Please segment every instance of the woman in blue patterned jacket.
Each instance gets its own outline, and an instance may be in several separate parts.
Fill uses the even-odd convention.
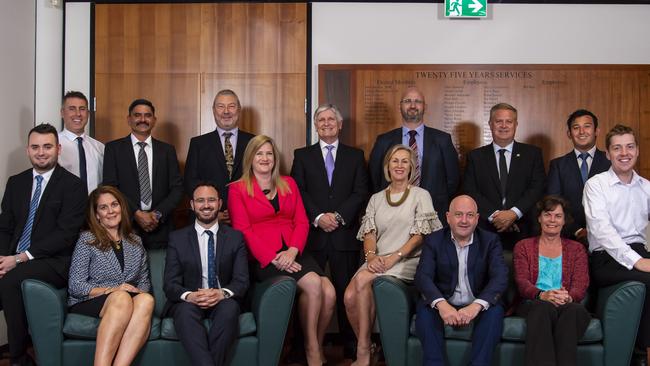
[[[100,186],[90,194],[87,212],[87,221],[89,229],[80,235],[73,254],[69,279],[69,312],[101,318],[97,332],[95,358],[95,365],[129,365],[148,338],[151,318],[154,306],[154,298],[149,293],[151,286],[146,252],[142,245],[141,240],[133,231],[130,220],[126,200],[116,188],[109,186]]]

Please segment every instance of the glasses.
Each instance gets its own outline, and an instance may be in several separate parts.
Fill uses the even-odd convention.
[[[424,104],[424,102],[423,100],[415,99],[416,100],[410,99],[404,99],[399,102],[402,104],[413,104],[420,105]]]

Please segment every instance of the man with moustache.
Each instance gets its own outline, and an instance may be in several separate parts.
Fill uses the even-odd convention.
[[[196,218],[194,223],[171,233],[167,251],[164,275],[164,290],[168,300],[164,312],[173,316],[175,329],[182,344],[190,357],[192,365],[225,365],[233,345],[237,337],[240,310],[238,301],[243,300],[249,284],[247,250],[241,233],[218,221],[218,213],[222,203],[215,185],[209,182],[197,182],[190,204]],[[210,327],[207,331],[202,320],[211,319]]]
[[[574,221],[566,224],[565,229],[571,238],[586,243],[587,239],[587,232],[582,197],[585,182],[591,177],[608,170],[611,165],[604,152],[596,148],[596,140],[599,133],[598,119],[591,111],[580,109],[572,113],[567,120],[567,136],[572,141],[574,149],[565,155],[554,159],[550,163],[548,177],[547,194],[560,195],[570,203],[570,213]]]
[[[28,134],[27,154],[33,167],[11,178],[7,182],[1,206],[0,221],[0,302],[4,311],[6,320],[11,365],[33,365],[33,361],[26,353],[29,341],[28,329],[21,289],[21,284],[24,279],[36,279],[47,282],[56,287],[66,287],[71,256],[80,228],[84,221],[87,196],[86,186],[80,179],[57,164],[57,160],[61,150],[56,129],[48,124],[41,124],[34,127]]]
[[[156,123],[155,109],[152,103],[145,99],[137,99],[129,105],[127,120],[132,132],[126,137],[106,143],[103,173],[103,184],[115,186],[125,195],[137,229],[145,247],[149,249],[166,247],[169,233],[173,227],[172,213],[182,197],[182,180],[174,146],[152,138],[151,133]]]
[[[402,119],[402,127],[390,131],[378,136],[372,149],[369,161],[369,169],[372,191],[377,192],[389,186],[383,174],[383,160],[386,153],[391,147],[397,144],[403,144],[412,148],[417,154],[418,158],[413,185],[420,186],[429,192],[436,210],[444,210],[448,205],[451,198],[456,192],[459,182],[459,174],[458,155],[452,143],[451,136],[447,133],[424,125],[423,118],[426,107],[424,96],[416,87],[409,87],[402,96],[399,103]],[[444,215],[439,215],[441,222],[446,225]]]
[[[514,141],[517,125],[517,109],[506,103],[498,103],[491,108],[489,124],[493,139],[492,143],[468,152],[464,181],[464,192],[472,197],[477,202],[480,214],[479,225],[484,229],[499,233],[504,249],[512,250],[516,242],[530,235],[532,209],[544,192],[545,176],[541,149],[535,146]]]
[[[77,176],[87,185],[88,192],[92,191],[101,183],[102,179],[104,148],[104,144],[85,134],[85,128],[87,124],[89,115],[88,105],[88,101],[86,97],[83,93],[76,91],[69,91],[64,95],[60,112],[62,118],[64,122],[64,129],[60,131],[58,136],[62,148],[59,160],[61,166]]]
[[[504,262],[501,244],[498,235],[476,227],[478,222],[479,215],[476,203],[470,196],[462,195],[453,199],[446,214],[449,227],[433,233],[425,238],[419,263],[415,277],[415,284],[422,296],[417,306],[416,329],[421,342],[424,355],[423,366],[444,365],[445,359],[444,326],[463,327],[473,322],[471,365],[490,365],[494,350],[500,339],[503,325],[504,308],[500,299],[508,286],[508,269]]]
[[[591,253],[590,266],[592,281],[601,288],[625,281],[640,281],[646,285],[645,300],[636,340],[636,346],[644,354],[650,354],[650,252],[646,249],[648,242],[646,237],[648,222],[650,215],[650,182],[636,173],[634,167],[639,156],[638,142],[635,132],[628,126],[616,125],[607,133],[605,142],[607,157],[611,163],[609,170],[594,176],[586,182],[583,199],[587,228],[589,249]],[[635,364],[647,364],[650,360],[645,359],[645,355]]]
[[[356,355],[354,334],[347,319],[343,297],[346,287],[359,266],[361,242],[356,239],[358,228],[358,216],[367,197],[367,186],[368,182],[363,151],[343,144],[339,140],[339,133],[342,128],[343,118],[337,107],[331,104],[325,104],[318,107],[314,114],[314,125],[319,137],[318,143],[294,151],[294,158],[291,174],[299,188],[307,214],[311,223],[307,248],[324,271],[328,262],[337,297],[337,314],[338,324],[344,347],[344,357],[351,358]]]
[[[186,194],[191,195],[198,181],[207,180],[215,183],[223,199],[222,209],[219,213],[220,222],[229,222],[230,218],[227,209],[227,184],[237,180],[242,176],[241,163],[244,151],[249,141],[254,135],[239,129],[238,125],[241,111],[241,103],[235,92],[229,89],[225,89],[218,92],[213,102],[213,113],[216,125],[215,131],[192,138],[190,144],[185,167],[184,183]]]

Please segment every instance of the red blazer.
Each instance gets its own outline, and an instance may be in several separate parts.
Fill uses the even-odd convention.
[[[228,201],[228,208],[233,227],[243,233],[249,251],[257,260],[262,268],[266,267],[275,257],[277,252],[282,248],[282,239],[290,247],[296,247],[301,254],[305,246],[309,230],[309,224],[299,190],[294,180],[288,176],[281,176],[287,183],[290,191],[283,195],[279,195],[279,202],[280,210],[276,214],[273,207],[261,190],[258,184],[254,182],[254,194],[252,198],[247,193],[245,183],[241,180],[233,183],[229,186]]]
[[[583,244],[562,237],[562,286],[567,289],[574,302],[579,302],[584,298],[589,282],[588,257]],[[539,237],[531,237],[520,241],[515,245],[513,256],[515,280],[521,297],[525,299],[534,299],[540,290],[536,286],[538,277],[539,263]]]

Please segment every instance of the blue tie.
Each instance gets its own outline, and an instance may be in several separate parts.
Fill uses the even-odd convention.
[[[207,250],[208,268],[208,288],[216,288],[217,278],[216,272],[215,257],[215,244],[213,234],[210,230],[206,230],[204,233],[208,235],[208,246]]]
[[[585,153],[580,153],[579,156],[582,160],[582,162],[580,166],[580,170],[583,184],[585,183],[588,177],[588,167],[587,160],[590,156],[591,155],[587,152],[583,152]]]
[[[19,241],[18,244],[17,252],[21,253],[29,249],[31,242],[32,227],[38,206],[41,192],[43,178],[40,174],[35,177],[37,183],[31,202],[27,221],[24,227],[24,229]]]
[[[331,185],[335,164],[333,156],[332,151],[335,147],[332,145],[327,145],[326,147],[328,150],[325,161],[325,165],[328,179],[328,183]]]

